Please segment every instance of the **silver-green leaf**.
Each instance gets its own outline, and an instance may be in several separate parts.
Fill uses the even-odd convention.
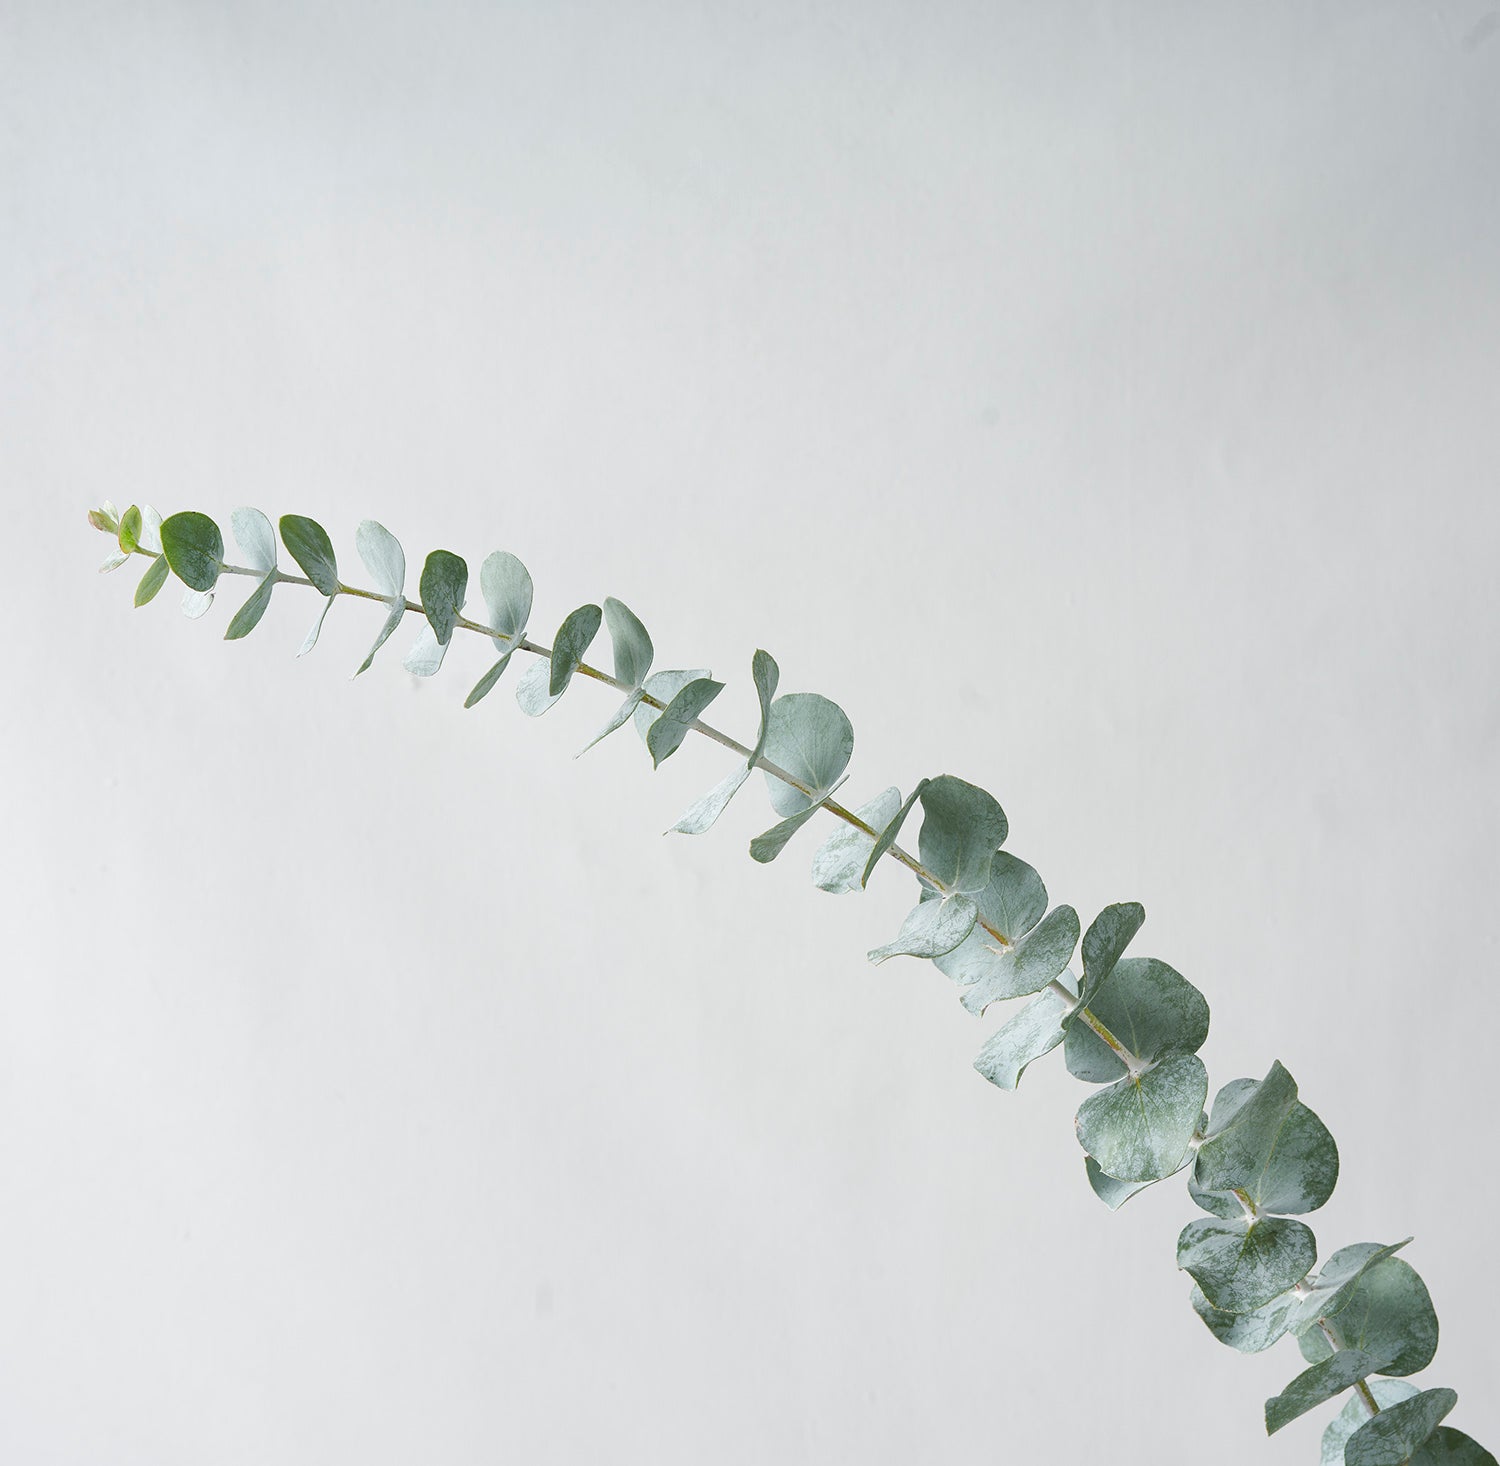
[[[814,854],[812,865],[812,880],[819,889],[835,894],[848,893],[862,888],[862,876],[877,838],[852,825],[840,825]],[[901,807],[901,797],[898,788],[890,787],[855,811],[856,818],[879,833]]]
[[[1185,1159],[1207,1096],[1207,1073],[1197,1054],[1173,1052],[1141,1074],[1127,1077],[1085,1099],[1076,1116],[1075,1126],[1080,1143],[1110,1176],[1122,1181],[1155,1181],[1176,1172]]]
[[[1167,964],[1155,958],[1122,958],[1112,965],[1109,976],[1097,984],[1086,1006],[1105,1027],[1139,1059],[1149,1062],[1169,1052],[1195,1052],[1204,1044],[1209,1028],[1209,1009],[1200,991]],[[1064,1052],[1068,1070],[1084,1082],[1107,1083],[1126,1073],[1126,1064],[1085,1023],[1074,1021],[1069,1026]]]
[[[1289,1290],[1257,1308],[1243,1313],[1233,1313],[1214,1308],[1195,1283],[1190,1294],[1193,1308],[1216,1338],[1226,1345],[1244,1353],[1261,1352],[1280,1340],[1288,1331],[1290,1317],[1297,1302],[1297,1294]]]
[[[910,811],[927,786],[929,780],[923,779],[916,786],[904,802],[900,804],[883,825],[877,827],[878,833],[868,850],[859,880],[860,888],[866,887],[876,866],[894,843]]]
[[[1067,968],[1079,940],[1080,922],[1074,907],[1063,905],[1053,909],[1025,935],[1008,947],[999,947],[990,933],[978,927],[960,948],[936,961],[940,969],[953,976],[949,963],[960,965],[965,973],[974,971],[973,948],[982,947],[987,962],[982,975],[962,989],[961,1002],[970,1012],[983,1013],[992,1002],[1038,993]]]
[[[608,596],[603,603],[604,618],[610,634],[615,678],[631,689],[639,688],[648,676],[654,656],[653,644],[645,627],[623,601]]]
[[[899,954],[922,958],[933,958],[951,950],[969,934],[977,918],[977,907],[969,896],[955,895],[945,898],[922,900],[908,913],[896,938],[892,942],[868,952],[868,960],[877,965]]]
[[[1364,1270],[1352,1286],[1345,1290],[1337,1307],[1321,1314],[1343,1347],[1357,1348],[1387,1358],[1381,1373],[1402,1378],[1426,1367],[1436,1354],[1439,1332],[1438,1320],[1425,1284],[1414,1268],[1398,1257],[1387,1257]],[[1298,1334],[1298,1343],[1305,1358],[1317,1362],[1333,1351],[1320,1329],[1311,1326]]]
[[[424,563],[419,582],[419,591],[425,616],[439,645],[447,647],[466,600],[468,584],[468,566],[463,558],[451,552],[439,549],[430,552]]]
[[[1278,1395],[1267,1400],[1264,1407],[1266,1434],[1274,1434],[1287,1424],[1377,1371],[1383,1361],[1360,1350],[1346,1349],[1303,1371]]]
[[[586,604],[570,613],[563,622],[554,638],[549,664],[549,696],[555,699],[565,691],[599,629],[602,621],[602,610],[598,605]]]
[[[979,1073],[1002,1089],[1014,1091],[1028,1066],[1060,1044],[1063,1038],[1062,1020],[1071,1007],[1070,1001],[1050,988],[1036,996],[986,1040],[973,1065]]]
[[[810,790],[810,794],[767,772],[766,778],[770,800],[776,813],[784,817],[799,813],[821,800],[845,772],[853,751],[853,727],[839,705],[817,693],[792,693],[777,697],[770,707],[763,753],[765,758]]]
[[[1419,1450],[1457,1404],[1457,1393],[1448,1387],[1427,1390],[1381,1410],[1351,1435],[1344,1449],[1345,1466],[1416,1466]]]
[[[924,783],[920,795],[924,819],[918,836],[921,864],[949,891],[975,896],[989,884],[993,855],[1008,835],[1008,821],[999,803],[984,790],[946,773]]]

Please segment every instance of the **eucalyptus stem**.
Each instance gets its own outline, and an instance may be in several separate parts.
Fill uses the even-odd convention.
[[[1451,1389],[1401,1390],[1436,1354],[1438,1322],[1424,1283],[1393,1244],[1357,1243],[1334,1252],[1319,1270],[1317,1240],[1300,1218],[1326,1204],[1339,1176],[1338,1146],[1279,1061],[1260,1079],[1231,1079],[1209,1105],[1209,1077],[1198,1052],[1208,1037],[1210,1009],[1201,991],[1163,961],[1125,954],[1146,916],[1138,902],[1107,905],[1085,931],[1072,906],[1051,905],[1039,873],[1003,848],[1010,824],[992,794],[949,773],[921,781],[906,800],[890,788],[855,812],[834,798],[853,752],[853,729],[842,709],[816,692],[778,695],[780,668],[763,650],[751,662],[761,716],[755,744],[738,741],[700,716],[724,687],[706,674],[650,671],[655,647],[634,613],[613,598],[572,611],[549,647],[526,636],[534,589],[524,565],[503,551],[488,556],[479,575],[491,624],[462,615],[470,576],[463,559],[440,549],[425,557],[419,600],[407,597],[405,551],[381,525],[362,522],[355,542],[378,591],[344,583],[326,530],[300,515],[280,519],[280,540],[304,574],[280,571],[275,531],[260,510],[236,510],[233,533],[252,565],[226,563],[218,525],[194,511],[162,519],[133,505],[122,516],[107,504],[89,519],[120,543],[104,570],[139,554],[152,557],[135,604],[151,601],[171,571],[189,588],[183,610],[200,615],[221,575],[258,582],[226,628],[229,639],[250,634],[279,584],[312,587],[325,601],[302,650],[312,649],[331,603],[342,595],[391,608],[362,672],[409,612],[423,618],[424,630],[405,662],[419,676],[436,673],[456,629],[488,637],[502,653],[465,700],[472,707],[496,685],[516,650],[538,659],[515,689],[522,711],[539,717],[580,677],[625,693],[625,700],[594,742],[633,719],[656,766],[694,732],[730,751],[741,764],[685,813],[673,830],[698,835],[710,828],[753,771],[761,770],[781,822],[749,843],[753,859],[770,862],[821,808],[843,825],[814,857],[814,881],[835,894],[862,889],[884,856],[918,878],[918,900],[893,941],[868,953],[873,962],[901,955],[927,960],[959,986],[964,1006],[978,1015],[999,1001],[1026,1000],[1022,1010],[989,1035],[974,1067],[997,1087],[1014,1091],[1027,1067],[1060,1046],[1069,1073],[1094,1089],[1077,1109],[1074,1125],[1090,1187],[1112,1210],[1168,1176],[1188,1171],[1190,1197],[1204,1213],[1179,1232],[1176,1265],[1193,1279],[1192,1306],[1216,1339],[1243,1352],[1257,1352],[1290,1335],[1311,1362],[1263,1411],[1269,1433],[1351,1388],[1354,1394],[1324,1435],[1325,1459],[1363,1466],[1497,1466],[1496,1459],[1465,1434],[1440,1424],[1457,1399]],[[615,676],[583,659],[607,618],[614,651]],[[896,843],[905,818],[921,802],[920,856]],[[1349,1347],[1336,1318],[1357,1319],[1358,1349]],[[1082,958],[1076,994],[1066,981],[1076,951]],[[1367,1377],[1385,1375],[1381,1407]]]

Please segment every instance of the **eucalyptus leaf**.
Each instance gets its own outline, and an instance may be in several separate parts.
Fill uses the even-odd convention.
[[[775,860],[795,833],[821,809],[826,801],[844,783],[842,779],[816,803],[781,821],[777,825],[757,836],[750,843],[750,855],[759,863],[769,863]]]
[[[1437,1388],[1427,1390],[1382,1410],[1353,1433],[1345,1446],[1344,1466],[1415,1466],[1415,1455],[1456,1405],[1458,1396],[1452,1389]]]
[[[316,645],[329,610],[334,602],[335,596],[329,595],[324,600],[316,615],[314,620],[299,649],[297,656],[301,657],[310,652]]]
[[[88,512],[88,522],[97,530],[111,534],[117,534],[119,526],[119,515],[115,505],[106,499],[100,506]]]
[[[1107,1175],[1092,1156],[1084,1156],[1086,1176],[1092,1190],[1103,1201],[1110,1211],[1116,1211],[1128,1200],[1157,1183],[1150,1181],[1124,1182]]]
[[[1149,1063],[1169,1052],[1196,1052],[1206,1040],[1209,1027],[1209,1008],[1200,991],[1168,965],[1156,958],[1121,958],[1112,965],[1109,976],[1096,985],[1086,1007],[1136,1057]],[[1069,1024],[1064,1051],[1066,1066],[1075,1077],[1090,1083],[1109,1083],[1127,1072],[1125,1062],[1084,1023],[1075,1021]]]
[[[1440,1426],[1422,1445],[1411,1458],[1411,1466],[1497,1466],[1495,1456],[1464,1433],[1448,1426]]]
[[[602,621],[602,610],[598,605],[586,604],[570,613],[564,620],[554,638],[549,664],[549,696],[556,698],[565,691],[598,631]]]
[[[207,516],[191,510],[170,516],[163,522],[161,528],[163,551],[174,574],[192,590],[201,593],[211,592],[218,579],[224,556],[223,540],[217,525]]]
[[[1290,1322],[1291,1330],[1299,1334],[1323,1319],[1331,1318],[1349,1301],[1351,1290],[1368,1271],[1409,1244],[1413,1238],[1408,1237],[1395,1244],[1360,1243],[1344,1247],[1333,1254],[1310,1283],[1308,1293],[1300,1299]]]
[[[269,604],[278,575],[273,568],[258,582],[250,595],[233,616],[224,634],[224,639],[233,640],[242,638],[255,628]]]
[[[682,745],[693,723],[723,690],[724,684],[709,678],[700,678],[689,683],[677,692],[648,731],[646,742],[654,767],[658,767]]]
[[[496,551],[487,556],[480,568],[480,588],[487,612],[488,624],[498,635],[492,638],[497,649],[504,655],[514,651],[524,637],[532,611],[534,590],[531,577],[525,566],[516,556],[504,551]]]
[[[141,517],[137,538],[140,549],[154,555],[162,554],[161,530],[162,516],[150,504],[141,506]]]
[[[117,541],[121,550],[127,554],[133,554],[140,547],[139,536],[142,525],[141,511],[137,505],[131,505],[125,510],[120,519],[117,531]]]
[[[859,879],[859,886],[864,889],[878,863],[893,845],[910,811],[927,786],[928,780],[922,779],[907,798],[878,829],[878,834],[871,843]]]
[[[403,667],[414,676],[429,677],[435,675],[441,667],[447,652],[447,646],[439,643],[431,625],[424,620],[416,639],[403,659]]]
[[[999,803],[986,791],[946,773],[926,782],[919,793],[924,815],[918,839],[921,863],[950,891],[974,896],[989,884],[993,856],[1008,834],[1008,821]]]
[[[468,583],[468,566],[462,557],[440,548],[430,552],[425,561],[419,583],[423,611],[439,645],[447,646],[466,600]]]
[[[540,716],[552,707],[562,695],[549,693],[550,677],[550,662],[543,658],[527,668],[518,681],[515,696],[518,705],[527,716]]]
[[[840,825],[816,851],[812,864],[812,876],[815,887],[834,894],[842,894],[861,889],[861,877],[876,841],[875,837],[852,825]],[[856,818],[879,833],[892,819],[902,803],[898,788],[890,787],[855,811]]]
[[[1063,1039],[1062,1019],[1071,1008],[1070,1001],[1050,988],[1035,997],[986,1040],[973,1065],[979,1073],[1002,1089],[1014,1091],[1029,1064],[1054,1049]],[[1072,988],[1065,980],[1062,985]]]
[[[314,520],[301,515],[284,515],[278,520],[282,542],[313,586],[325,597],[333,597],[341,590],[333,545],[325,529]]]
[[[694,680],[711,677],[712,673],[705,669],[689,670],[674,669],[655,672],[648,677],[643,685],[643,693],[661,703],[661,708],[642,700],[633,713],[634,726],[642,742],[646,743],[650,728],[659,718],[665,706],[686,686]]]
[[[169,567],[164,554],[158,554],[148,567],[139,583],[134,596],[134,605],[137,609],[147,604],[155,597],[167,580],[169,573]]]
[[[481,701],[496,685],[505,671],[513,655],[512,651],[507,651],[485,672],[466,697],[464,704],[465,709],[471,708]]]
[[[1243,1191],[1260,1211],[1279,1214],[1306,1214],[1324,1205],[1335,1187],[1339,1166],[1337,1147],[1320,1119],[1298,1099],[1296,1083],[1278,1061],[1260,1083],[1236,1084],[1227,1103],[1222,1090],[1210,1119],[1211,1132],[1198,1151],[1194,1177],[1196,1191],[1224,1193]]]
[[[580,757],[605,738],[629,721],[642,700],[644,689],[638,688],[631,691],[606,722],[575,757]]]
[[[1185,1159],[1207,1096],[1207,1073],[1196,1054],[1174,1051],[1139,1076],[1129,1076],[1091,1095],[1080,1107],[1075,1122],[1079,1142],[1108,1175],[1123,1181],[1159,1180],[1177,1170]]]
[[[1326,1428],[1322,1437],[1320,1466],[1344,1466],[1344,1448],[1349,1438],[1370,1416],[1369,1410],[1358,1396],[1351,1396],[1338,1415]],[[1367,1381],[1367,1386],[1381,1410],[1419,1394],[1416,1387],[1402,1380],[1385,1380],[1376,1378]]]
[[[776,813],[784,817],[794,815],[821,801],[847,768],[853,750],[853,730],[845,713],[833,702],[817,693],[792,693],[777,697],[770,707],[763,753],[766,759],[815,792],[810,795],[767,772],[766,777],[770,800]]]
[[[112,572],[127,563],[131,557],[131,551],[116,549],[110,553],[98,567],[99,573],[104,574]]]
[[[1431,1362],[1438,1346],[1439,1326],[1428,1290],[1417,1272],[1400,1257],[1387,1257],[1362,1271],[1353,1285],[1344,1290],[1338,1306],[1320,1313],[1343,1347],[1356,1348],[1388,1359],[1380,1373],[1400,1377],[1418,1372]],[[1298,1343],[1305,1358],[1317,1362],[1333,1351],[1320,1329],[1311,1326],[1298,1334]]]
[[[277,550],[275,530],[266,515],[258,509],[246,506],[234,510],[231,515],[231,529],[235,540],[246,560],[249,568],[264,574],[277,569]]]
[[[198,619],[210,609],[214,600],[214,593],[197,591],[190,588],[185,588],[181,603],[181,613],[188,619]]]
[[[400,625],[406,613],[405,595],[399,594],[390,604],[388,613],[375,640],[366,656],[353,675],[358,676],[370,667],[376,654]],[[440,653],[445,649],[437,647],[436,638],[431,636],[431,644]],[[424,624],[424,633],[431,635],[430,626]],[[442,657],[439,655],[437,664],[441,664]]]
[[[713,825],[738,790],[747,780],[751,772],[750,763],[744,762],[739,764],[715,786],[692,805],[666,833],[703,834]],[[759,859],[755,849],[770,849],[765,845],[758,847],[752,841],[752,857]],[[770,859],[787,843],[784,838],[776,847]],[[800,823],[785,833],[788,840]]]
[[[356,550],[381,596],[390,601],[400,600],[404,602],[406,568],[404,550],[394,535],[377,521],[366,519],[361,522],[355,533]]]
[[[640,688],[649,673],[654,654],[652,641],[644,625],[624,603],[610,596],[603,602],[603,613],[611,638],[614,673],[615,678],[631,689]]]
[[[1243,1353],[1261,1352],[1280,1340],[1288,1331],[1289,1320],[1297,1301],[1296,1293],[1289,1290],[1257,1308],[1244,1313],[1233,1313],[1214,1308],[1195,1283],[1191,1291],[1191,1302],[1195,1311],[1214,1335],[1221,1342]]]
[[[1082,953],[1083,973],[1081,994],[1086,1004],[1100,984],[1106,979],[1145,920],[1144,908],[1138,902],[1112,904],[1101,911],[1083,937]]]
[[[1038,993],[1062,973],[1071,961],[1078,942],[1080,922],[1074,907],[1063,905],[1055,908],[1008,949],[998,947],[989,933],[978,927],[962,947],[936,961],[940,969],[952,976],[949,964],[971,973],[974,943],[984,946],[987,965],[982,977],[964,987],[960,999],[969,1011],[982,1014],[992,1002]]]
[[[1341,1393],[1378,1370],[1382,1361],[1362,1351],[1345,1349],[1303,1371],[1278,1395],[1266,1401],[1264,1409],[1267,1435],[1273,1434],[1301,1415]]]
[[[922,901],[908,913],[896,938],[890,943],[868,952],[868,960],[877,965],[899,954],[930,959],[952,950],[972,930],[977,917],[977,908],[972,898],[964,895],[954,895],[949,897]]]
[[[1182,1230],[1177,1243],[1177,1266],[1190,1274],[1212,1306],[1228,1313],[1244,1313],[1258,1309],[1305,1278],[1316,1263],[1316,1241],[1308,1226],[1288,1217],[1242,1217],[1237,1220],[1206,1218],[1193,1221]]]

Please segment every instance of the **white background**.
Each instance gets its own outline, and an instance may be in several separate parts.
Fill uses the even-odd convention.
[[[136,568],[99,579],[91,502],[313,514],[354,573],[353,526],[379,517],[409,550],[515,551],[535,574],[542,635],[577,603],[617,594],[654,630],[661,666],[710,666],[729,683],[715,721],[750,730],[752,649],[847,708],[858,734],[850,799],[946,770],[993,788],[1011,814],[1011,846],[1083,913],[1138,898],[1150,914],[1136,950],[1168,959],[1209,994],[1214,1083],[1285,1061],[1341,1142],[1345,1179],[1315,1224],[1324,1248],[1406,1235],[1442,1313],[1444,1348],[1422,1382],[1459,1388],[1457,1423],[1495,1445],[1494,903],[1497,886],[1496,437],[1500,326],[1500,16],[1488,3],[843,5],[92,4],[0,2],[0,455],[9,615],[0,812],[0,1458],[32,1466],[447,1462],[1312,1462],[1324,1411],[1265,1443],[1260,1403],[1302,1366],[1290,1343],[1251,1359],[1217,1346],[1188,1307],[1172,1243],[1194,1211],[1176,1182],[1110,1216],[1087,1189],[1070,1115],[1084,1093],[1055,1056],[1006,1097],[969,1068],[985,1031],[927,965],[865,965],[913,895],[894,865],[861,897],[828,898],[806,879],[817,826],[766,869],[744,847],[773,817],[757,786],[701,841],[658,835],[728,764],[697,738],[654,779],[632,732],[571,760],[614,701],[588,684],[530,723],[503,686],[477,711],[459,709],[488,649],[463,643],[430,685],[400,669],[413,626],[351,685],[379,611],[338,604],[312,657],[293,661],[313,597],[283,590],[251,640],[220,642],[239,582],[201,623],[129,604]]]

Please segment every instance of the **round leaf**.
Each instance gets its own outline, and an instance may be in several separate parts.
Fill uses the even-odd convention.
[[[250,568],[264,574],[275,569],[277,564],[276,532],[264,512],[252,507],[242,507],[233,511],[231,518],[232,533]]]
[[[1328,1425],[1323,1434],[1321,1446],[1321,1466],[1344,1466],[1344,1448],[1350,1436],[1371,1417],[1368,1409],[1359,1397],[1351,1396],[1337,1417]],[[1372,1379],[1367,1385],[1381,1410],[1418,1394],[1417,1388],[1402,1380]]]
[[[942,775],[927,782],[920,795],[924,815],[919,837],[920,862],[950,891],[976,895],[989,883],[993,854],[1006,838],[1009,824],[999,803],[983,789],[950,775]]]
[[[405,577],[405,556],[400,542],[383,525],[371,519],[360,522],[355,535],[356,550],[375,583],[376,590],[387,599],[404,599]]]
[[[1356,1348],[1388,1360],[1379,1372],[1402,1378],[1428,1366],[1436,1352],[1439,1332],[1438,1321],[1427,1288],[1415,1270],[1400,1257],[1388,1257],[1365,1270],[1343,1294],[1339,1306],[1322,1314],[1343,1348]],[[1297,1336],[1304,1357],[1316,1362],[1334,1351],[1320,1329],[1311,1326]]]
[[[1129,958],[1116,961],[1108,977],[1098,984],[1086,1005],[1099,1021],[1138,1058],[1149,1063],[1169,1052],[1196,1052],[1207,1038],[1210,1010],[1201,992],[1172,968],[1155,958]],[[1102,1083],[1114,1080],[1126,1072],[1126,1065],[1091,1029],[1077,1021],[1070,1024],[1065,1044],[1065,1061],[1070,1072],[1087,1083]]]
[[[810,795],[767,773],[766,777],[770,800],[777,814],[788,817],[808,808],[842,776],[852,756],[854,730],[839,705],[817,693],[790,693],[774,699],[769,712],[763,756],[817,793]]]
[[[1440,1388],[1426,1390],[1380,1411],[1352,1434],[1345,1447],[1345,1466],[1414,1466],[1415,1454],[1457,1404],[1457,1393],[1451,1389]]]
[[[503,653],[513,651],[527,628],[533,604],[533,582],[525,566],[515,555],[498,550],[485,558],[480,571],[480,589],[486,606],[489,626],[501,635],[495,639],[496,648]]]
[[[841,894],[860,889],[862,875],[876,839],[855,826],[841,824],[815,853],[812,865],[812,875],[815,886],[830,893]],[[855,811],[856,817],[873,829],[880,832],[890,821],[902,805],[899,790],[892,786]]]
[[[940,970],[956,982],[966,985],[993,978],[1013,965],[1016,945],[1039,923],[1047,909],[1047,889],[1033,867],[1004,851],[994,853],[989,882],[974,898],[983,922],[1007,940],[1009,947],[999,947],[990,931],[979,927],[964,944],[939,962]]]
[[[1243,1313],[1232,1313],[1214,1308],[1195,1283],[1191,1291],[1191,1302],[1194,1309],[1215,1337],[1228,1346],[1245,1353],[1261,1352],[1282,1338],[1288,1330],[1288,1322],[1297,1300],[1295,1292],[1288,1291],[1256,1309]]]
[[[171,569],[193,592],[206,593],[216,584],[223,560],[224,546],[220,531],[212,519],[200,513],[188,511],[172,515],[163,522],[161,529],[163,552]]]
[[[1062,1019],[1071,1008],[1070,1001],[1051,989],[1039,994],[986,1040],[973,1065],[979,1073],[1002,1089],[1015,1090],[1027,1066],[1060,1044],[1063,1037]]]
[[[610,633],[613,657],[614,676],[628,688],[640,688],[649,673],[654,654],[652,641],[644,625],[624,603],[610,596],[603,603],[604,618]]]
[[[1305,1278],[1316,1263],[1316,1241],[1309,1227],[1284,1216],[1239,1219],[1205,1218],[1192,1222],[1182,1230],[1177,1243],[1177,1266],[1191,1275],[1213,1307],[1231,1313],[1245,1313],[1261,1307]]]
[[[424,613],[440,646],[447,646],[466,599],[468,582],[468,566],[462,557],[442,549],[433,551],[427,556],[420,578],[420,595]]]
[[[1195,1053],[1171,1053],[1141,1075],[1127,1077],[1087,1098],[1079,1110],[1074,1124],[1081,1144],[1110,1176],[1123,1181],[1157,1180],[1173,1173],[1184,1162],[1207,1096],[1207,1073]]]
[[[602,621],[602,610],[598,605],[587,604],[569,613],[555,636],[550,658],[548,692],[551,698],[559,697],[566,689],[598,631]]]

